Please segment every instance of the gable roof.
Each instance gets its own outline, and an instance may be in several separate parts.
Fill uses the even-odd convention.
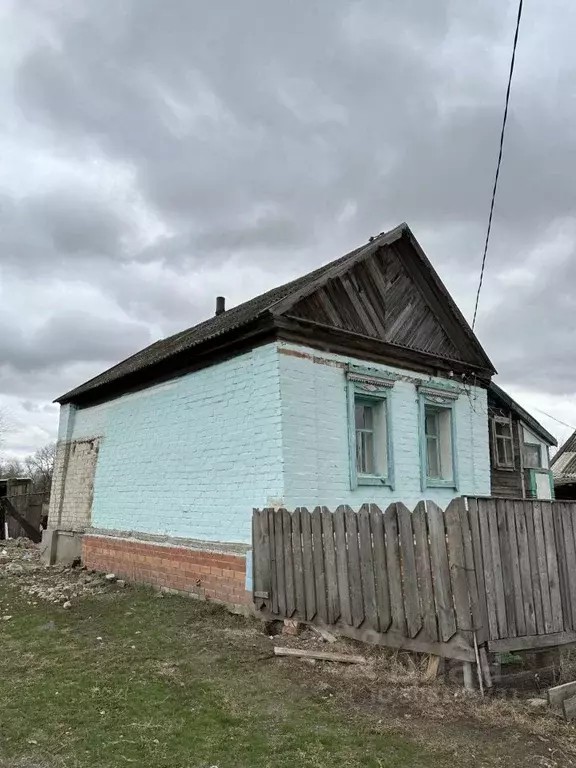
[[[507,407],[517,415],[519,419],[525,423],[538,437],[551,446],[557,446],[557,441],[552,434],[547,431],[544,427],[521,406],[506,392],[493,381],[489,384],[489,391]]]
[[[550,464],[553,474],[555,483],[559,485],[571,483],[576,483],[576,430],[565,442],[552,459]]]
[[[476,337],[411,232],[406,223],[383,233],[338,259],[296,279],[212,317],[193,327],[156,342],[57,399],[61,403],[73,401],[103,388],[108,389],[115,383],[161,364],[169,364],[171,360],[200,348],[223,344],[226,338],[258,321],[269,319],[271,329],[281,316],[290,316],[299,305],[314,293],[327,286],[388,246],[396,246],[403,241],[410,246],[411,276],[418,278],[421,291],[428,294],[428,300],[434,300],[436,311],[449,326],[448,336],[459,337],[461,354],[453,357],[491,374],[496,371]],[[451,359],[454,355],[444,352],[445,359]],[[393,341],[388,346],[403,347]]]

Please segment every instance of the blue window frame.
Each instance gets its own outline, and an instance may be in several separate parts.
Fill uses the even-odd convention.
[[[350,459],[350,480],[352,489],[362,485],[385,485],[393,488],[393,466],[390,411],[390,394],[396,378],[376,371],[349,366],[347,373],[349,453]]]
[[[421,476],[422,491],[430,487],[448,487],[457,489],[458,485],[456,442],[455,404],[459,394],[458,390],[438,387],[422,386],[418,388],[419,397]]]

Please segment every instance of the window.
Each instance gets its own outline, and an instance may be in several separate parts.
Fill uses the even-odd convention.
[[[392,486],[393,482],[389,398],[395,379],[379,371],[358,368],[350,366],[347,373],[350,457],[350,482],[353,489],[360,485],[385,485]]]
[[[424,417],[425,425],[425,438],[426,476],[428,480],[452,481],[454,476],[453,469],[452,446],[452,410],[448,408],[439,408],[426,404]]]
[[[386,405],[384,400],[380,401],[371,401],[361,398],[355,397],[355,426],[356,448],[356,471],[359,476],[364,475],[386,477],[388,472],[387,459]]]
[[[525,443],[523,448],[524,466],[527,468],[542,468],[541,446],[538,444]]]
[[[499,468],[514,468],[514,458],[513,443],[512,422],[510,418],[495,416],[492,421],[493,437],[493,443],[495,462]]]
[[[456,405],[461,390],[453,386],[431,383],[418,386],[420,417],[420,451],[421,483],[423,492],[430,487],[458,487],[456,451],[456,427],[455,423]]]

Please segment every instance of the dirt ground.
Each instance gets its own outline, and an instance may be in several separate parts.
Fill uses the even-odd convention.
[[[327,643],[310,629],[296,638],[273,634],[277,628],[230,614],[218,606],[120,583],[78,568],[48,568],[39,563],[35,546],[19,541],[0,549],[0,696],[4,705],[0,733],[0,765],[4,768],[37,768],[135,765],[201,768],[251,766],[458,766],[576,766],[576,729],[546,708],[498,691],[485,699],[444,681],[425,683],[426,658],[409,654],[393,653],[341,639]],[[366,656],[366,666],[274,657],[274,644]]]

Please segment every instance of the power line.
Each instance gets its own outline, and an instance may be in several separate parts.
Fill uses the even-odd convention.
[[[476,320],[480,295],[482,287],[489,241],[491,230],[494,208],[499,177],[502,158],[505,132],[507,120],[512,80],[514,70],[516,51],[518,40],[520,24],[523,6],[523,0],[519,0],[519,4],[517,18],[508,82],[505,101],[505,107],[500,138],[499,151],[493,188],[487,229],[484,247],[479,283],[477,292],[474,312],[472,324],[472,329],[474,329]]]
[[[534,407],[534,411],[535,410],[551,419],[556,422],[571,429],[576,432],[576,427],[573,426],[569,424],[558,419],[544,411],[536,407]]]

